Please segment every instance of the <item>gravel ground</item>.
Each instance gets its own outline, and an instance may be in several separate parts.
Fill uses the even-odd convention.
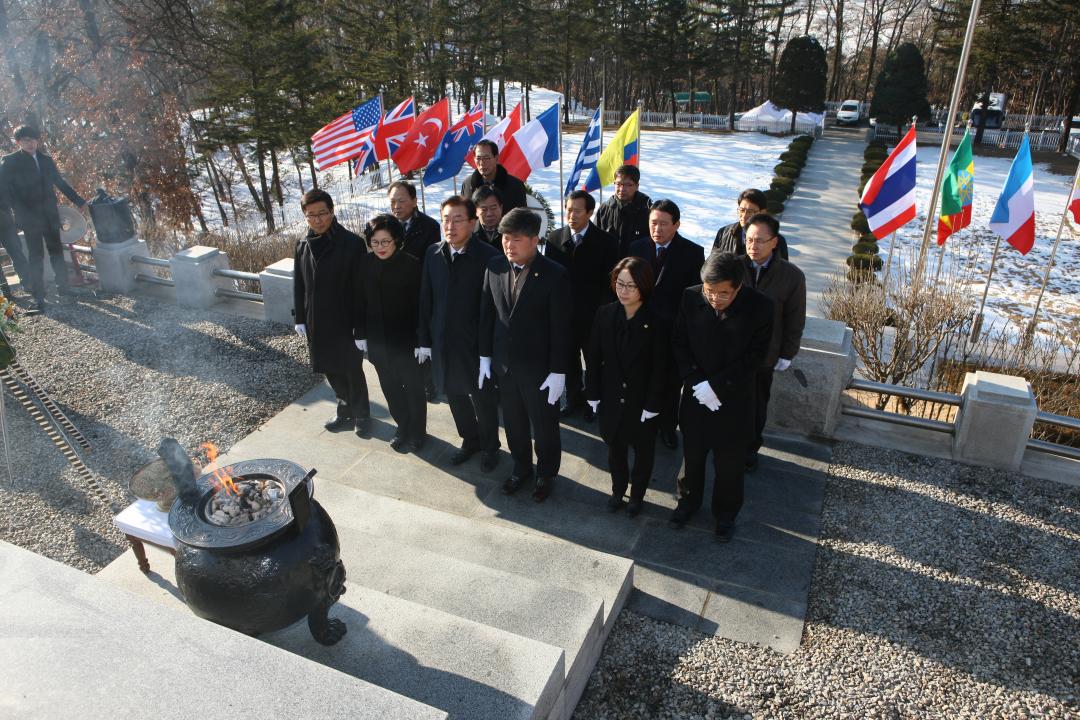
[[[193,311],[147,297],[79,298],[77,302],[51,305],[48,315],[24,317],[13,340],[20,361],[93,445],[82,457],[114,500],[113,512],[98,503],[29,415],[7,395],[7,417],[15,485],[10,484],[5,467],[0,466],[0,538],[91,573],[103,567],[128,548],[123,536],[111,523],[112,514],[133,500],[126,486],[135,469],[154,458],[161,437],[174,436],[190,450],[207,440],[226,450],[313,386],[316,381],[307,366],[307,353],[301,340],[283,326],[230,314]]]
[[[826,489],[821,542],[816,562],[802,647],[791,655],[701,634],[625,611],[621,614],[574,716],[577,720],[649,718],[971,718],[1080,718],[1080,490],[1013,474],[852,444],[837,445]]]

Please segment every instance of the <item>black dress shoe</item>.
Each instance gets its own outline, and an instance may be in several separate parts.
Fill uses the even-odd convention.
[[[438,402],[438,395],[433,388],[428,388],[425,392],[426,402],[434,404]]]
[[[409,443],[405,437],[401,436],[395,436],[390,443],[390,447],[397,452],[402,453],[408,452],[408,448],[406,447]]]
[[[621,495],[612,494],[607,501],[607,507],[610,512],[616,512],[625,504]]]
[[[632,518],[637,516],[641,512],[643,504],[643,500],[631,499],[627,506],[627,515]]]
[[[512,475],[502,484],[502,490],[503,494],[510,495],[514,494],[525,480],[530,478],[527,476]]]
[[[553,485],[553,478],[547,478],[539,477],[536,481],[532,497],[535,502],[540,503],[544,502],[549,496],[551,493]]]
[[[324,425],[325,429],[331,432],[336,432],[348,429],[352,429],[354,426],[354,420],[351,418],[344,418],[336,416],[328,420]]]
[[[371,421],[369,416],[358,420],[355,423],[355,433],[358,437],[367,438],[371,436]]]
[[[463,446],[455,451],[450,457],[449,461],[452,466],[458,466],[465,463],[467,461],[478,451],[476,448],[471,448]]]
[[[426,443],[426,437],[411,439],[406,443],[405,450],[407,452],[418,454],[422,451]]]
[[[499,454],[498,450],[487,450],[482,452],[480,466],[481,472],[488,473],[494,470],[497,466],[499,462]]]
[[[662,444],[669,449],[676,449],[678,446],[678,438],[674,429],[662,429],[659,434]]]
[[[714,528],[717,542],[725,543],[730,542],[734,533],[734,522],[730,520],[716,520]]]
[[[582,407],[582,403],[578,402],[569,403],[560,410],[560,418],[568,418],[572,416]]]
[[[595,413],[590,405],[586,405],[583,412],[583,418],[585,422],[593,422],[595,418]]]

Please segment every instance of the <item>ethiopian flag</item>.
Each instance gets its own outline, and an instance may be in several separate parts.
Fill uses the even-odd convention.
[[[966,129],[950,163],[942,185],[940,205],[940,214],[937,230],[937,243],[942,246],[950,235],[969,225],[971,221],[974,173],[970,133]]]
[[[604,149],[586,182],[585,189],[590,192],[613,183],[616,169],[625,164],[638,166],[639,144],[639,111],[635,110],[620,127],[609,145]]]

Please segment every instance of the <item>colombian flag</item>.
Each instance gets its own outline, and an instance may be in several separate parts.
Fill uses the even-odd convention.
[[[639,111],[635,110],[622,125],[616,133],[610,144],[603,150],[585,185],[585,189],[591,192],[613,183],[616,169],[624,164],[637,165],[639,152]]]
[[[966,129],[965,133],[958,146],[949,165],[941,190],[941,202],[940,215],[937,230],[937,243],[942,246],[950,235],[969,225],[971,221],[974,173],[971,138]]]

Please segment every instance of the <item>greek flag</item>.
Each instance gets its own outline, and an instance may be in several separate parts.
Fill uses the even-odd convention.
[[[594,168],[600,155],[601,128],[600,108],[598,108],[591,119],[587,129],[573,169],[565,190],[564,196],[581,187],[588,172]]]

